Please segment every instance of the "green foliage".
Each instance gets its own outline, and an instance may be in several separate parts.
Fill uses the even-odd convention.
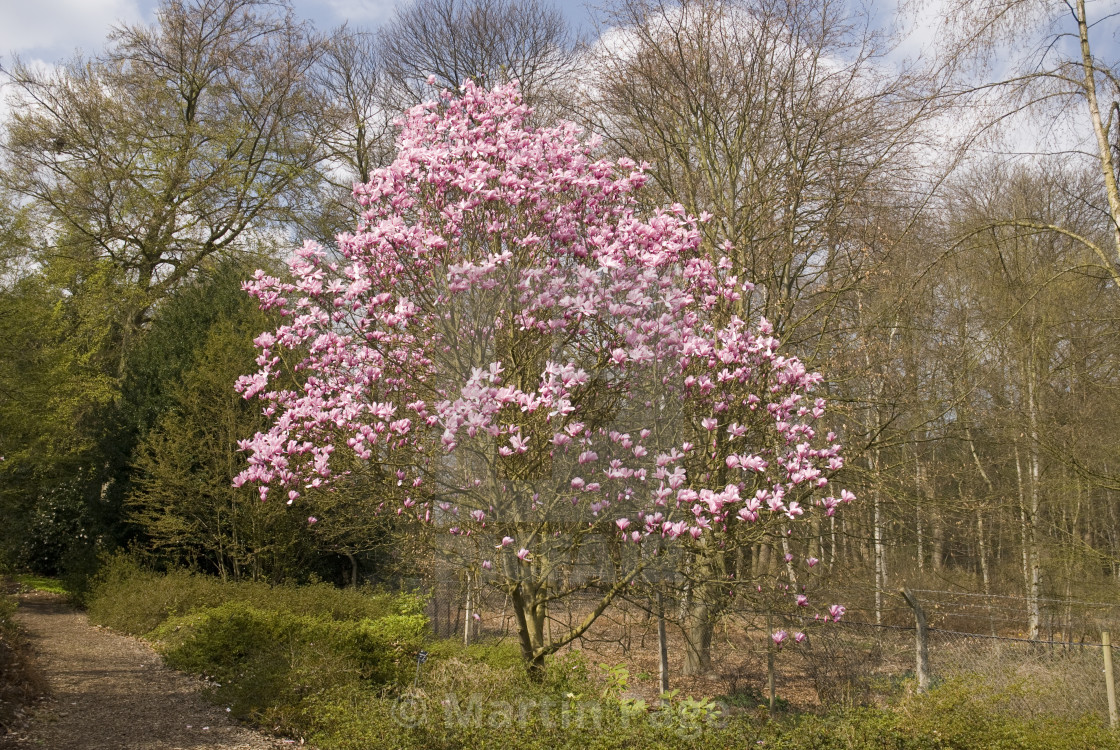
[[[168,621],[153,634],[169,665],[187,672],[204,675],[214,682],[215,700],[230,706],[238,717],[260,715],[270,709],[297,708],[307,696],[355,682],[376,686],[401,684],[410,678],[411,666],[428,625],[423,615],[394,615],[376,620],[345,621],[260,609],[241,602],[228,602]]]
[[[91,545],[100,534],[92,510],[101,484],[92,468],[98,445],[97,416],[114,395],[113,379],[106,371],[107,331],[100,327],[100,313],[71,292],[79,285],[101,288],[98,279],[51,279],[52,269],[45,268],[22,277],[0,291],[0,457],[0,511],[7,520],[0,532],[0,554],[9,564],[53,575],[73,546]]]
[[[336,620],[374,620],[394,615],[421,615],[421,601],[414,595],[381,593],[363,589],[339,589],[327,584],[295,585],[278,585],[249,581],[223,583],[214,577],[178,571],[163,574],[144,567],[134,557],[118,554],[106,559],[84,599],[92,622],[134,635],[149,634],[169,619],[229,602],[241,602],[253,607],[295,615],[316,616]]]
[[[161,574],[144,568],[132,558],[119,554],[106,561],[86,597],[92,622],[152,639],[172,667],[207,677],[215,700],[231,708],[234,715],[287,726],[311,697],[350,686],[378,690],[411,682],[416,656],[429,630],[416,596],[338,589],[324,584],[271,586],[258,582],[224,583],[215,578],[184,572]]]
[[[895,750],[1035,750],[1041,748],[1056,750],[1114,750],[1120,747],[1120,737],[1090,716],[1078,721],[1049,717],[1023,717],[1004,712],[1000,707],[1001,697],[965,681],[949,681],[924,695],[910,694],[889,709],[865,708],[842,709],[823,715],[799,714],[766,725],[762,734],[762,746],[787,750]]]
[[[208,677],[211,697],[240,717],[305,737],[322,750],[500,748],[606,750],[763,747],[789,750],[1120,750],[1120,737],[1089,717],[1081,721],[1017,716],[1006,710],[1006,690],[963,680],[945,682],[924,695],[908,693],[890,708],[845,708],[818,715],[790,712],[771,722],[757,706],[762,696],[749,695],[756,704],[744,712],[721,701],[670,693],[654,706],[627,695],[631,675],[623,665],[600,665],[601,678],[593,678],[580,651],[569,651],[550,661],[543,682],[529,680],[514,642],[464,645],[454,640],[431,641],[417,597],[337,589],[325,585],[271,587],[259,582],[226,583],[191,573],[156,574],[123,555],[107,561],[90,594],[92,620],[132,632],[147,632],[173,666]],[[430,652],[418,688],[412,688],[416,653],[422,647]]]
[[[54,573],[151,532],[169,559],[207,565],[203,554],[223,543],[214,569],[233,566],[279,579],[304,566],[309,545],[297,522],[270,509],[257,515],[249,502],[235,503],[228,523],[231,465],[240,459],[225,440],[205,439],[244,427],[249,409],[232,410],[234,357],[251,351],[250,332],[266,328],[238,284],[255,268],[266,267],[296,213],[311,210],[321,177],[324,101],[312,69],[322,50],[322,39],[279,4],[261,0],[229,2],[161,2],[156,25],[118,26],[102,50],[61,62],[52,73],[16,60],[4,70],[6,82],[27,99],[3,123],[0,186],[0,512],[7,521],[0,531],[0,561],[19,568]],[[140,456],[134,448],[158,426],[171,439],[144,453],[180,482],[165,488],[188,509],[171,506],[140,534],[124,515]],[[187,538],[221,511],[222,527],[193,544]],[[279,540],[258,561],[263,540]],[[158,504],[157,493],[141,491],[137,495]],[[180,419],[160,420],[176,408]],[[180,403],[193,388],[194,403]],[[179,492],[193,479],[193,492]]]
[[[252,369],[255,355],[252,338],[268,322],[238,286],[248,272],[228,262],[182,290],[160,309],[148,335],[131,358],[121,415],[142,439],[134,453],[131,489],[125,502],[129,520],[140,528],[150,549],[164,562],[217,572],[221,577],[279,580],[300,575],[314,553],[306,514],[294,513],[281,503],[261,503],[251,487],[235,488],[230,484],[244,462],[236,443],[263,427],[258,409],[244,401],[232,388],[238,376]]]
[[[894,708],[902,720],[901,725],[915,732],[943,738],[947,747],[967,747],[1030,750],[1034,748],[1052,748],[1056,750],[1074,750],[1080,748],[1120,748],[1120,735],[1108,731],[1098,720],[1088,716],[1076,721],[1053,716],[1021,716],[1008,711],[1005,705],[1022,686],[1010,685],[998,689],[970,679],[954,679],[946,681],[922,696],[911,694]]]
[[[486,666],[491,669],[504,671],[517,669],[524,673],[524,661],[518,646],[514,641],[484,642],[473,643],[466,646],[456,639],[434,641],[426,647],[430,654],[430,660],[436,663],[445,662],[454,659]]]
[[[752,687],[748,686],[734,692],[719,696],[718,701],[728,706],[748,710],[761,709],[769,711],[769,696]],[[775,711],[779,713],[786,713],[792,709],[788,699],[775,695]]]
[[[22,590],[39,591],[58,594],[67,594],[68,592],[61,580],[55,578],[24,574],[13,576],[20,586]]]
[[[38,496],[33,506],[27,511],[21,534],[22,540],[18,547],[18,559],[21,565],[48,575],[56,575],[62,572],[63,561],[94,543],[94,525],[85,491],[85,483],[75,478],[48,489]]]
[[[253,487],[232,487],[232,480],[245,464],[237,443],[265,427],[258,405],[246,401],[233,389],[237,378],[255,369],[254,337],[272,324],[239,286],[252,270],[231,261],[209,269],[158,306],[149,331],[129,354],[118,415],[117,445],[131,445],[131,465],[120,474],[127,520],[140,531],[140,540],[161,563],[212,572],[229,579],[266,579],[274,582],[307,576],[323,552],[360,555],[380,545],[384,521],[371,509],[376,488],[340,483],[335,492],[307,492],[297,508],[278,502],[261,503]],[[308,524],[309,516],[317,517],[317,525]]]
[[[197,277],[180,288],[157,307],[147,331],[128,354],[122,389],[122,419],[144,436],[173,404],[175,394],[182,391],[184,374],[198,369],[216,327],[224,327],[226,335],[231,331],[240,334],[241,349],[252,353],[251,339],[269,321],[239,286],[262,263],[260,258],[247,261],[228,260],[201,270]],[[229,379],[229,372],[222,371],[214,374]],[[213,359],[216,355],[212,350],[209,356]],[[232,378],[226,385],[232,387]]]

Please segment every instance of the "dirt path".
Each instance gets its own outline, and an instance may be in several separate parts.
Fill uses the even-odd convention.
[[[272,739],[234,724],[224,710],[202,701],[196,681],[164,667],[158,655],[144,642],[91,626],[85,615],[66,607],[57,596],[36,594],[22,596],[16,618],[27,633],[50,689],[51,699],[37,710],[28,728],[17,737],[0,737],[1,750],[172,750],[266,750],[299,745],[290,740]]]

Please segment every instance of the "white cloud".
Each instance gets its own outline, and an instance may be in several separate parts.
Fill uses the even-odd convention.
[[[3,19],[0,29],[0,52],[5,58],[12,53],[18,53],[25,58],[35,58],[52,62],[71,56],[77,47],[90,54],[101,48],[111,27],[120,22],[136,22],[144,19],[145,13],[154,3],[149,0],[0,0],[0,15]]]
[[[10,79],[5,75],[0,73],[0,126],[7,122],[8,115],[12,108],[21,106],[21,98],[17,90],[4,86]],[[35,58],[30,58],[23,61],[34,71],[44,76],[50,76],[58,70],[60,66]]]
[[[325,0],[325,4],[339,21],[348,20],[360,26],[377,26],[391,18],[397,6],[406,4],[405,0]]]

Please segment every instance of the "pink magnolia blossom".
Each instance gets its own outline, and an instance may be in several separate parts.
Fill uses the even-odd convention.
[[[458,93],[410,109],[401,120],[396,159],[353,190],[362,214],[353,232],[339,235],[330,251],[310,241],[292,255],[287,279],[260,272],[245,287],[280,323],[256,338],[258,371],[238,380],[239,392],[262,403],[269,429],[239,443],[249,462],[234,484],[255,484],[264,499],[273,488],[295,501],[302,487],[329,488],[353,471],[392,466],[397,478],[377,484],[386,510],[504,549],[515,541],[502,533],[556,514],[589,534],[526,534],[517,558],[575,559],[578,545],[598,534],[627,532],[632,542],[720,546],[750,524],[770,524],[774,533],[818,507],[828,515],[855,497],[845,490],[826,497],[830,468],[842,465],[839,442],[816,432],[827,405],[813,394],[823,377],[782,352],[768,320],[752,324],[732,313],[752,287],[733,274],[730,261],[710,258],[702,246],[701,221],[678,205],[644,213],[638,194],[647,179],[644,164],[601,159],[572,123],[536,128],[515,84],[486,90],[468,81]],[[527,582],[534,566],[519,566],[501,586]],[[721,421],[740,450],[734,454],[715,437]],[[635,550],[632,572],[644,563]]]

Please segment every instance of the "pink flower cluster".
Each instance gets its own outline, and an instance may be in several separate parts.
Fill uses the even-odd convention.
[[[819,438],[815,426],[826,405],[810,394],[822,379],[793,357],[783,356],[766,320],[752,328],[733,313],[749,286],[701,249],[700,220],[676,205],[641,218],[635,194],[646,180],[642,165],[599,159],[574,125],[532,128],[515,84],[488,91],[466,82],[460,93],[409,110],[401,123],[398,157],[354,190],[364,212],[355,233],[340,235],[331,251],[309,242],[290,260],[290,281],[258,273],[245,289],[283,318],[278,328],[257,337],[259,371],[239,379],[242,395],[262,400],[272,427],[241,444],[250,464],[235,482],[287,489],[289,503],[307,489],[332,483],[339,451],[347,451],[349,465],[394,467],[396,485],[387,489],[399,511],[449,526],[457,535],[492,534],[509,561],[532,564],[543,538],[522,530],[526,515],[554,513],[637,543],[650,536],[694,540],[771,518],[792,523],[815,503],[830,515],[851,493],[827,494],[828,474],[844,465],[834,434]]]

